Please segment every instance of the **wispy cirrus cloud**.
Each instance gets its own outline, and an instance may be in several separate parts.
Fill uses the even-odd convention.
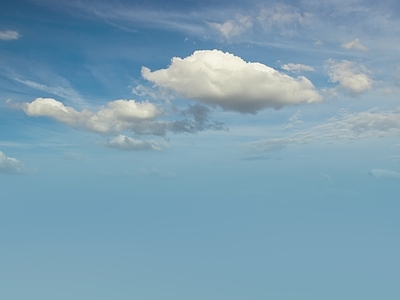
[[[65,99],[71,100],[70,101],[81,105],[85,103],[85,101],[80,94],[80,93],[73,89],[69,83],[64,84],[64,86],[50,86],[45,84],[39,83],[35,81],[23,79],[16,77],[12,78],[18,82],[24,84],[24,85],[39,91],[43,91]]]
[[[350,113],[345,110],[343,110],[336,116],[329,119],[326,123],[315,126],[307,130],[300,131],[286,136],[263,139],[249,144],[248,148],[250,152],[257,156],[263,153],[282,150],[287,147],[321,141],[327,143],[334,143],[338,141],[353,141],[370,138],[376,138],[392,136],[396,136],[400,134],[400,109],[388,111],[378,111],[374,110],[364,111],[356,113]]]

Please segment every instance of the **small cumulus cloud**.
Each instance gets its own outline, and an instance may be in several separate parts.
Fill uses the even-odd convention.
[[[399,173],[395,171],[384,169],[372,169],[370,172],[371,175],[376,178],[381,179],[387,179],[396,180],[400,180],[400,173]]]
[[[327,71],[331,81],[335,83],[338,82],[341,89],[346,90],[353,94],[358,94],[366,91],[372,88],[373,81],[371,78],[371,73],[368,69],[361,65],[359,65],[354,62],[343,60],[340,62],[336,62],[330,59],[326,63],[325,67]]]
[[[15,40],[19,39],[20,35],[18,31],[12,30],[3,30],[5,31],[0,31],[0,40],[6,41]]]
[[[27,174],[29,172],[25,165],[20,161],[15,158],[9,157],[7,157],[1,150],[0,153],[0,174],[7,175]]]
[[[252,18],[248,16],[238,15],[235,16],[237,17],[233,20],[229,20],[223,23],[210,22],[208,23],[209,27],[213,29],[219,34],[223,36],[228,41],[233,37],[241,35],[252,28],[253,24]]]
[[[315,71],[313,67],[306,65],[300,64],[288,63],[290,64],[285,64],[280,67],[284,70],[293,72],[310,71]]]
[[[144,140],[134,139],[130,137],[122,135],[118,135],[118,136],[104,143],[104,146],[117,149],[131,151],[137,151],[150,150],[161,151],[162,149],[158,144],[157,142],[149,140]]]
[[[294,105],[304,103],[313,103],[321,101],[322,97],[316,90],[313,84],[304,75],[296,78],[289,76],[261,63],[247,62],[237,56],[217,50],[203,50],[194,52],[191,56],[184,58],[174,57],[171,61],[171,65],[166,69],[152,71],[146,67],[142,67],[142,76],[158,86],[170,89],[187,98],[198,100],[207,104],[220,106],[225,110],[236,111],[242,113],[255,113],[265,108],[271,107],[277,109],[287,105]]]
[[[355,49],[355,50],[366,51],[368,50],[365,46],[360,43],[359,39],[355,39],[354,41],[347,43],[343,44],[342,47],[348,50]]]

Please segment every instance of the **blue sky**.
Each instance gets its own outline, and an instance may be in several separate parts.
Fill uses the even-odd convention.
[[[324,299],[398,299],[400,273],[399,244],[400,140],[400,65],[399,61],[400,7],[397,1],[219,1],[71,1],[28,0],[2,2],[0,13],[0,271],[0,295],[2,299],[172,299],[176,300],[225,299],[317,300]]]

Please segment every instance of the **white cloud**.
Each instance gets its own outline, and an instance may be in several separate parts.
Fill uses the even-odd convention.
[[[349,113],[346,111],[341,111],[339,115],[330,119],[324,124],[313,127],[308,130],[300,131],[287,136],[276,138],[270,138],[254,142],[249,145],[249,150],[256,156],[266,152],[277,151],[293,145],[306,144],[313,142],[320,141],[328,143],[333,143],[339,141],[352,141],[369,138],[375,138],[400,135],[400,109],[390,111],[384,111],[378,112],[373,110],[356,113]]]
[[[147,150],[151,150],[160,151],[162,150],[160,146],[154,141],[143,140],[135,139],[122,135],[118,135],[118,136],[114,138],[109,141],[104,143],[105,146],[110,148],[114,148],[122,150],[134,151]]]
[[[18,32],[13,30],[3,30],[5,31],[0,31],[0,40],[6,41],[11,40],[15,40],[19,39],[20,36]]]
[[[400,173],[391,170],[383,169],[372,169],[370,172],[371,175],[376,178],[381,179],[390,179],[399,180],[400,178]]]
[[[168,68],[154,71],[142,66],[142,76],[158,86],[168,88],[187,98],[199,100],[208,104],[221,106],[225,110],[230,110],[245,113],[255,113],[260,110],[269,107],[278,109],[286,105],[294,105],[302,103],[310,103],[322,101],[321,97],[310,80],[303,76],[293,78],[261,63],[246,62],[241,58],[229,53],[225,53],[218,50],[196,51],[190,56],[183,59],[178,57],[173,58]]]
[[[343,60],[338,63],[332,60],[328,60],[326,64],[326,68],[331,81],[339,83],[341,88],[349,91],[354,94],[358,94],[371,89],[372,88],[373,80],[370,78],[371,72],[362,65],[358,65],[354,62]]]
[[[24,174],[28,172],[27,168],[25,166],[22,162],[16,159],[17,158],[7,157],[1,150],[0,152],[0,174],[9,175]]]
[[[153,104],[147,101],[139,102],[132,100],[117,100],[110,102],[105,106],[101,107],[98,111],[94,112],[85,109],[78,112],[74,108],[66,106],[62,103],[56,100],[49,98],[38,98],[29,103],[25,103],[18,105],[28,116],[39,117],[43,116],[52,118],[69,126],[86,130],[102,134],[115,134],[122,130],[140,131],[144,129],[145,122],[154,118],[161,114],[161,111]]]
[[[252,28],[253,24],[251,17],[247,16],[237,15],[235,19],[233,20],[229,20],[223,23],[209,22],[208,24],[211,28],[215,30],[227,40],[230,40],[232,37],[241,35],[242,34]]]
[[[313,67],[306,65],[300,64],[288,63],[290,64],[285,64],[281,67],[283,70],[295,72],[308,71],[315,71]]]
[[[359,39],[356,39],[353,41],[342,45],[342,47],[348,50],[353,49],[363,51],[367,51],[368,49],[360,43]]]

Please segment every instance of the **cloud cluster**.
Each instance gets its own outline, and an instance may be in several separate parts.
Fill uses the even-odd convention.
[[[165,137],[168,132],[177,133],[189,133],[193,134],[201,131],[210,130],[227,130],[226,126],[220,122],[212,120],[209,115],[211,111],[208,107],[197,103],[193,105],[189,105],[186,109],[180,110],[174,108],[175,117],[180,117],[175,120],[163,120],[158,118],[168,113],[155,105],[147,101],[138,102],[134,100],[116,100],[101,107],[96,111],[92,111],[85,109],[78,111],[69,106],[65,106],[62,102],[49,98],[38,98],[33,101],[19,104],[13,104],[10,100],[7,102],[11,107],[22,109],[28,116],[35,117],[47,117],[74,128],[89,131],[103,135],[112,135],[115,137],[101,144],[110,148],[125,150],[153,150],[160,151],[162,149],[158,143],[152,140],[144,140],[132,138],[120,133],[124,131],[132,131],[136,136],[151,135]]]
[[[342,47],[348,50],[353,49],[362,51],[366,51],[368,50],[365,46],[360,43],[359,39],[355,39],[354,41],[347,43],[343,44]]]
[[[15,40],[19,39],[20,36],[18,32],[13,30],[3,30],[5,31],[0,31],[0,40],[7,41],[11,40]]]
[[[290,146],[295,145],[307,144],[312,142],[321,141],[328,143],[332,143],[338,141],[351,141],[368,138],[375,138],[400,135],[400,109],[390,111],[365,111],[358,113],[350,113],[343,111],[337,116],[330,119],[324,124],[313,127],[308,130],[297,132],[291,135],[278,138],[270,138],[254,142],[249,145],[249,150],[256,155],[267,152],[277,151]]]
[[[344,60],[338,63],[333,60],[328,60],[326,64],[326,68],[331,81],[334,82],[338,82],[341,88],[348,91],[353,94],[358,94],[371,89],[372,87],[373,81],[371,78],[371,73],[368,69],[363,66],[350,61]]]
[[[27,173],[28,171],[25,165],[20,161],[15,158],[9,157],[7,157],[1,150],[0,153],[0,174],[6,175],[10,175],[23,174]]]
[[[191,56],[184,58],[174,57],[171,61],[171,65],[166,69],[152,71],[146,67],[142,67],[142,76],[158,86],[170,89],[187,98],[201,101],[207,104],[217,105],[226,110],[236,111],[242,113],[255,113],[262,109],[270,107],[278,109],[286,105],[294,105],[302,103],[310,103],[322,101],[321,97],[310,80],[303,76],[293,78],[261,63],[246,62],[241,58],[229,53],[225,53],[218,50],[204,50],[194,52]]]

